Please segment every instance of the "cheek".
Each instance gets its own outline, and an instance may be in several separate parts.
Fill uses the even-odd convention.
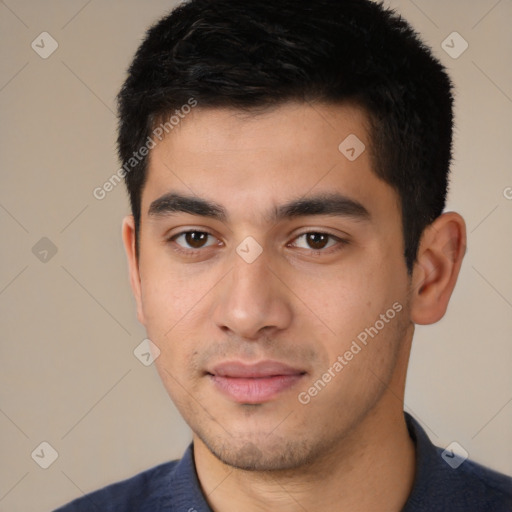
[[[208,305],[207,293],[217,281],[213,276],[208,276],[206,269],[199,273],[196,266],[193,273],[182,266],[178,269],[177,265],[170,265],[168,258],[161,257],[152,259],[148,258],[141,262],[141,284],[142,306],[146,322],[146,329],[148,337],[159,347],[161,353],[155,362],[164,381],[172,386],[174,380],[164,371],[166,370],[174,376],[183,375],[185,371],[193,366],[194,352],[197,351],[196,341],[200,334],[197,330],[197,326],[203,326],[208,315],[205,309]]]
[[[323,411],[329,409],[341,424],[361,414],[375,403],[389,385],[396,367],[398,352],[405,335],[404,308],[400,314],[393,310],[386,317],[387,323],[378,316],[371,315],[371,320],[359,320],[359,326],[352,325],[354,335],[340,336],[329,346],[329,367],[319,368],[318,372],[311,380],[310,385],[316,386],[317,380],[330,381],[311,403],[320,417]],[[334,376],[329,376],[329,369]]]
[[[382,273],[367,266],[363,268],[354,266],[353,268],[340,266],[338,270],[331,270],[323,275],[305,278],[303,276],[297,279],[294,289],[300,298],[305,297],[304,303],[322,322],[329,329],[330,335],[335,340],[336,349],[344,348],[345,343],[367,326],[369,322],[373,323],[386,304],[386,285],[382,280]]]
[[[204,293],[204,287],[196,276],[189,276],[183,267],[171,263],[170,258],[166,256],[165,251],[156,251],[152,254],[148,252],[141,261],[141,284],[142,306],[146,320],[148,330],[157,330],[161,335],[166,333],[181,321],[186,319],[187,315],[194,310]]]
[[[341,356],[347,354],[348,366],[379,368],[389,367],[393,359],[400,336],[400,317],[392,305],[396,303],[403,304],[405,288],[400,277],[401,269],[393,269],[392,262],[381,253],[380,257],[361,259],[323,276],[318,274],[313,278],[306,279],[302,277],[296,283],[297,296],[306,297],[305,302],[328,329],[326,337],[319,337],[318,341],[331,366]],[[328,368],[316,368],[321,373]],[[359,381],[357,374],[350,377]]]

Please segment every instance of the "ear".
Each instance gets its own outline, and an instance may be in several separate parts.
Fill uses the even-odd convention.
[[[423,325],[437,322],[444,316],[452,293],[455,286],[466,249],[466,227],[463,218],[455,212],[449,212],[441,215],[431,224],[426,228],[422,236],[415,265],[413,270],[411,296],[411,318],[414,323]]]
[[[128,261],[130,282],[133,294],[135,298],[137,306],[137,316],[140,323],[145,325],[145,320],[142,303],[141,284],[138,262],[136,252],[136,239],[134,218],[132,214],[123,218],[122,233],[123,242]]]

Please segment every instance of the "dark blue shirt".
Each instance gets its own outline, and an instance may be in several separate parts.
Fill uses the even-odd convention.
[[[401,512],[435,512],[439,511],[462,512],[512,512],[512,478],[494,471],[467,459],[454,469],[460,460],[456,461],[453,452],[446,452],[443,460],[443,449],[433,445],[425,432],[413,417],[404,412],[410,435],[416,445],[416,475],[411,493]],[[181,460],[164,463],[130,478],[81,497],[53,512],[211,512],[200,487],[195,468],[193,454],[193,446],[191,443]]]

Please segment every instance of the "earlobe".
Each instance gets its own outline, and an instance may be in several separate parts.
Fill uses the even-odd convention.
[[[137,316],[140,323],[145,325],[145,320],[142,303],[141,283],[139,270],[139,266],[136,251],[136,239],[134,218],[131,214],[123,219],[122,230],[122,237],[128,263],[130,284],[137,304]]]
[[[449,212],[441,215],[430,225],[425,229],[421,241],[413,273],[411,293],[411,316],[414,323],[419,324],[431,324],[440,320],[444,315],[457,280],[466,248],[466,231],[464,219],[456,212]]]

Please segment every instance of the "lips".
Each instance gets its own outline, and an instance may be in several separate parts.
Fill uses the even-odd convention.
[[[280,394],[297,384],[307,372],[276,361],[264,361],[250,365],[235,361],[228,361],[217,365],[208,371],[208,375],[218,390],[236,403],[255,404],[266,402],[274,399]]]

